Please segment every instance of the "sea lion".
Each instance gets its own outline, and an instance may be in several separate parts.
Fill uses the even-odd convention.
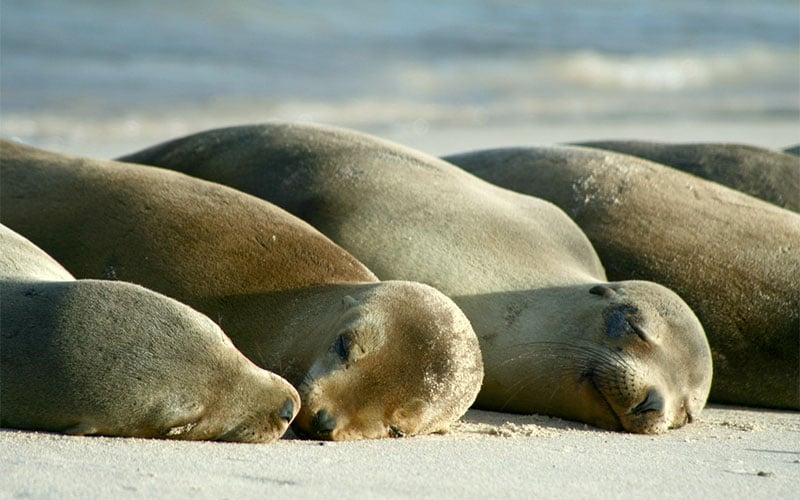
[[[483,373],[478,342],[466,317],[451,300],[427,285],[408,282],[379,282],[370,270],[308,224],[262,200],[219,185],[156,168],[68,157],[8,143],[2,145],[1,221],[33,240],[78,277],[111,277],[137,283],[189,304],[218,322],[244,354],[260,366],[284,376],[299,389],[303,405],[292,427],[303,436],[338,440],[411,435],[443,431],[469,408],[479,389]]]
[[[800,159],[785,152],[780,152],[748,145],[716,143],[678,144],[638,141],[592,141],[575,144],[577,145],[618,152],[638,157],[668,166],[729,187],[795,212],[800,212]]]
[[[177,140],[128,156],[124,160],[163,166],[228,185],[262,197],[307,220],[368,265],[381,279],[411,279],[427,283],[448,294],[466,313],[480,339],[486,375],[476,403],[479,407],[504,411],[546,413],[611,429],[654,434],[683,424],[701,411],[706,398],[711,376],[710,356],[701,325],[677,295],[655,284],[640,282],[607,283],[600,262],[586,237],[563,212],[550,203],[496,187],[435,158],[358,133],[326,127],[274,124],[214,130]]]
[[[716,402],[795,409],[800,409],[800,350],[800,215],[725,187],[652,162],[607,151],[574,147],[540,147],[481,151],[445,157],[449,161],[495,184],[550,200],[566,211],[586,233],[598,252],[611,279],[648,279],[674,289],[695,311],[707,333],[714,357],[714,379],[710,398]]]
[[[25,238],[0,225],[0,341],[0,424],[5,427],[81,434],[159,438],[269,442],[283,435],[299,407],[299,394],[287,381],[254,365],[237,350],[216,324],[200,313],[176,301],[133,284],[96,280],[75,280],[64,268]]]

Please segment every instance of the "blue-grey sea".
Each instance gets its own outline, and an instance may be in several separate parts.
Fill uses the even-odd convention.
[[[327,1],[207,0],[1,0],[0,19],[0,134],[35,141],[41,137],[105,131],[130,134],[186,132],[193,124],[268,119],[312,120],[366,128],[413,123],[429,128],[468,123],[483,126],[541,123],[604,123],[621,119],[747,121],[800,119],[800,4],[795,0],[559,0],[409,0],[384,2],[368,0]]]

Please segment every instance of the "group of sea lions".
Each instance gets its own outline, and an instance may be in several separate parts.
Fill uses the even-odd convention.
[[[732,145],[674,145],[619,143],[480,151],[439,159],[362,133],[313,125],[271,124],[214,130],[167,142],[113,161],[75,158],[4,141],[0,153],[0,335],[0,422],[3,426],[82,434],[264,442],[279,438],[290,424],[300,437],[340,440],[406,436],[446,431],[471,406],[500,411],[549,414],[614,430],[653,434],[682,426],[700,414],[709,395],[714,401],[800,410],[800,217],[797,213],[800,159],[787,153]]]
[[[227,187],[158,168],[73,158],[6,142],[2,148],[0,205],[1,223],[23,235],[81,279],[129,281],[173,298],[213,319],[250,361],[287,379],[300,391],[299,411],[293,425],[299,434],[328,439],[376,438],[443,431],[469,408],[479,389],[483,373],[479,345],[467,318],[449,298],[427,285],[405,281],[379,281],[369,269],[308,224],[269,203]],[[197,381],[195,406],[207,406],[206,398],[225,389],[201,380]],[[154,336],[149,325],[119,320],[114,324],[121,330]],[[183,371],[180,359],[148,367],[166,379],[170,371]],[[2,401],[2,422],[11,425],[16,405]],[[3,379],[15,380],[17,372],[7,360],[3,349]],[[17,425],[43,429],[47,424],[33,419]],[[242,394],[254,390],[246,380],[235,381]],[[41,400],[57,399],[61,393],[41,392]],[[169,339],[179,346],[192,340],[187,336]],[[104,373],[86,370],[85,378],[101,378]],[[3,345],[17,341],[18,335],[7,339],[3,328]],[[162,358],[155,345],[151,356]]]

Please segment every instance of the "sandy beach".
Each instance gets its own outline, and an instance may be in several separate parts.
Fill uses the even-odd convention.
[[[110,159],[180,136],[213,128],[275,120],[335,125],[373,134],[437,156],[484,148],[544,145],[593,140],[631,139],[671,142],[733,142],[778,149],[800,144],[800,27],[796,3],[770,0],[762,2],[632,0],[619,2],[497,2],[488,0],[376,2],[283,2],[195,0],[190,8],[176,0],[155,3],[4,0],[0,49],[0,137],[67,154]],[[610,432],[546,416],[527,416],[471,410],[446,434],[389,440],[334,443],[286,438],[261,445],[73,436],[0,428],[0,498],[431,498],[435,499],[536,498],[623,498],[800,499],[800,412],[709,405],[693,424],[655,436]]]
[[[412,498],[632,498],[646,495],[658,498],[796,498],[800,476],[800,413],[711,405],[694,423],[662,435],[650,436],[610,432],[546,416],[527,416],[471,410],[447,434],[391,440],[336,443],[300,440],[287,437],[275,443],[260,445],[71,436],[0,429],[0,462],[5,466],[0,481],[0,498],[141,498],[145,497],[202,498]],[[608,125],[602,127],[536,126],[525,127],[365,130],[433,154],[507,145],[544,144],[602,138],[634,138],[673,141],[699,140],[747,143],[781,149],[800,137],[795,123],[766,123],[762,125],[690,123],[683,127],[668,124]],[[166,138],[138,137],[128,141],[113,135],[106,141],[78,140],[67,143],[69,152],[97,157],[112,157]]]
[[[67,436],[2,429],[0,433],[0,460],[3,464],[0,497],[9,498],[399,498],[630,498],[646,496],[658,498],[796,498],[800,475],[800,417],[797,413],[712,406],[693,424],[657,437],[601,431],[579,424],[541,416],[524,416],[471,410],[448,434],[389,440],[336,443],[287,439],[260,445]]]
[[[0,498],[272,498],[280,496],[290,498],[631,498],[645,496],[660,498],[797,498],[800,481],[800,412],[711,406],[692,424],[656,437],[610,432],[545,416],[526,416],[470,410],[449,434],[390,440],[336,443],[285,438],[275,443],[260,445],[71,436],[0,429],[0,461],[4,466],[0,487]],[[473,149],[517,145],[546,144],[605,138],[632,138],[669,141],[707,141],[740,142],[778,149],[800,142],[800,124],[790,122],[748,123],[620,123],[545,126],[439,128],[419,125],[415,128],[366,128],[361,130],[437,155]],[[74,137],[63,144],[38,143],[34,145],[92,157],[111,158],[172,137],[141,135],[127,138],[112,134],[94,139]],[[196,125],[196,130],[229,124],[210,117]],[[242,116],[237,123],[247,123],[249,116]]]

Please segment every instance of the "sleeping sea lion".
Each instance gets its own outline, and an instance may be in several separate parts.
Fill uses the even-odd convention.
[[[0,424],[5,427],[81,434],[159,438],[268,442],[283,435],[300,406],[299,394],[287,381],[254,365],[239,352],[215,323],[205,316],[176,301],[133,284],[98,280],[75,280],[64,268],[25,238],[0,225],[0,397]]]
[[[293,426],[303,436],[337,440],[411,435],[442,431],[467,411],[477,394],[483,374],[479,346],[468,320],[453,302],[430,286],[409,282],[379,282],[365,266],[306,223],[268,203],[229,188],[157,168],[69,157],[5,142],[3,149],[0,219],[35,242],[80,278],[114,278],[134,282],[165,294],[206,313],[226,330],[236,346],[258,365],[282,375],[299,388],[303,404]]]
[[[481,151],[446,157],[452,162],[493,183],[552,201],[567,212],[587,234],[602,258],[611,279],[646,279],[662,283],[678,292],[694,310],[705,328],[714,357],[714,380],[710,397],[717,402],[796,409],[800,409],[800,215],[736,191],[649,161],[607,151],[574,147],[540,147]]]
[[[276,124],[215,130],[172,141],[129,156],[123,160],[162,166],[231,186],[273,202],[314,225],[370,267],[381,279],[410,279],[427,283],[448,294],[467,313],[480,340],[486,375],[476,405],[493,410],[544,413],[582,421],[610,429],[654,433],[682,425],[700,412],[705,402],[711,378],[710,356],[703,330],[691,310],[674,293],[656,284],[636,281],[608,283],[598,257],[583,233],[561,210],[546,202],[493,186],[438,159],[362,134],[328,127]]]

